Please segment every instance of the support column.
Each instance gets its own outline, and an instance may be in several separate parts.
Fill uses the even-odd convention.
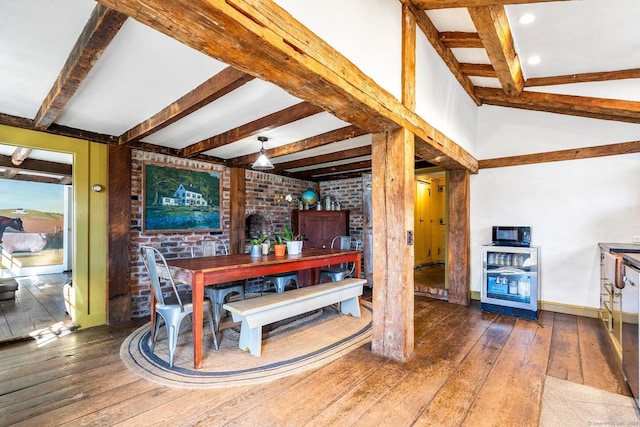
[[[398,361],[409,360],[414,348],[414,281],[413,271],[414,263],[413,238],[414,216],[414,135],[405,129],[401,129],[388,133],[373,134],[372,143],[372,166],[373,239],[374,241],[373,264],[374,285],[373,290],[373,330],[372,351]]]
[[[447,263],[449,290],[449,303],[468,305],[470,298],[469,292],[470,288],[470,193],[469,185],[470,181],[470,173],[465,170],[453,170],[449,172],[448,191],[448,240]]]
[[[245,234],[245,217],[246,195],[246,184],[245,169],[241,168],[230,168],[230,254],[240,254],[244,252]]]

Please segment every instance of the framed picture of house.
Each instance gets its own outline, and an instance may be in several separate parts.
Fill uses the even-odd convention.
[[[219,172],[191,169],[145,162],[143,166],[143,232],[184,232],[196,230],[201,231],[221,231],[221,177]]]

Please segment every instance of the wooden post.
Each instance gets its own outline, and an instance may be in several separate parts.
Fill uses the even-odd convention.
[[[448,188],[449,192],[448,207],[449,216],[448,223],[448,247],[447,258],[449,289],[449,303],[469,305],[470,275],[470,193],[469,189],[470,173],[464,170],[451,170],[449,174]]]
[[[373,238],[374,242],[373,261],[374,286],[373,291],[373,330],[372,351],[398,361],[407,361],[414,350],[414,279],[413,272],[414,262],[413,239],[414,213],[414,136],[407,130],[401,129],[393,132],[373,134],[372,143],[372,164]]]
[[[245,169],[241,168],[230,168],[230,254],[240,254],[244,252],[245,234],[245,217],[246,195],[246,184]]]
[[[111,325],[131,320],[131,260],[122,254],[130,254],[131,194],[131,179],[132,161],[130,148],[110,144],[107,148],[108,163],[107,202],[108,245],[107,282],[107,322]],[[133,254],[137,261],[138,254]]]

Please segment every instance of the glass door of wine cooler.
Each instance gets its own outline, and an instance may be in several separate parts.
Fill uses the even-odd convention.
[[[481,298],[482,310],[496,312],[524,317],[537,318],[539,255],[539,247],[514,247],[486,245],[482,247],[483,261],[483,272]]]

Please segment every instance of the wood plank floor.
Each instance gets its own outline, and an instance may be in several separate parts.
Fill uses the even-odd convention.
[[[629,394],[602,326],[594,319],[543,312],[538,322],[481,312],[477,303],[464,307],[417,295],[415,302],[415,354],[407,363],[400,363],[372,354],[366,345],[319,369],[261,385],[197,391],[166,388],[141,379],[128,371],[119,359],[119,347],[126,336],[144,321],[138,320],[125,325],[96,327],[59,338],[39,347],[33,342],[0,346],[0,425],[141,425],[192,425],[215,426],[219,425],[324,426],[328,425],[389,426],[429,425],[510,426],[538,425],[545,376],[550,375],[620,394]]]
[[[44,333],[52,328],[70,327],[72,323],[70,316],[66,312],[63,296],[63,286],[70,278],[70,274],[65,273],[18,277],[19,288],[16,292],[15,299],[0,301],[0,341],[17,339],[39,333],[40,331]]]

